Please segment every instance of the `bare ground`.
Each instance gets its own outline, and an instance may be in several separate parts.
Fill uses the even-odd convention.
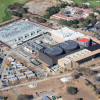
[[[33,1],[26,3],[25,7],[28,7],[29,8],[29,12],[33,13],[34,14],[43,15],[44,12],[48,7],[55,6],[57,2],[55,1],[57,0],[33,0]]]

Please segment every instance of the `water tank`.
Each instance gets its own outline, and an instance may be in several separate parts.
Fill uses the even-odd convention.
[[[57,56],[61,54],[62,54],[63,50],[62,48],[55,46],[54,47],[50,47],[46,48],[44,52],[50,56]]]
[[[90,45],[90,39],[86,37],[81,37],[83,38],[78,38],[77,40],[78,44],[79,44],[85,47],[89,47]]]
[[[67,51],[66,52],[75,50],[79,48],[79,45],[75,42],[71,40],[67,40],[69,41],[66,41],[62,43],[60,43],[60,47],[63,49],[65,50],[63,51]]]

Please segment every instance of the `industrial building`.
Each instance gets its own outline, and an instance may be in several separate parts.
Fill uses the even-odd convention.
[[[24,41],[25,41],[29,39],[37,36],[44,33],[47,28],[43,26],[37,24],[26,20],[20,19],[22,20],[18,20],[8,24],[1,27],[0,28],[0,40],[5,43],[11,46],[11,47],[15,47],[16,46]]]
[[[55,41],[59,43],[69,40],[74,40],[81,37],[82,37],[86,36],[81,33],[77,32],[76,32],[66,27],[56,30],[52,30],[48,31],[53,39]]]
[[[71,40],[70,40],[63,42],[51,47],[45,48],[44,50],[40,50],[39,53],[39,59],[43,61],[49,65],[53,65],[57,63],[58,59],[60,59],[73,52],[77,52],[75,51],[78,50],[80,48],[78,44],[75,42]]]
[[[57,42],[58,44],[48,47],[44,47],[43,49],[38,51],[39,53],[39,59],[48,64],[49,65],[54,66],[56,64],[62,68],[62,67],[64,68],[65,67],[69,69],[74,68],[86,62],[87,61],[100,57],[100,41],[92,37],[83,35],[82,33],[76,32],[68,28],[63,28],[61,29],[55,30],[51,30],[50,29],[49,34],[53,40]],[[54,67],[50,67],[50,69],[52,68]],[[56,68],[59,69],[59,68],[60,67]]]
[[[95,44],[95,45],[87,47],[86,49],[83,49],[76,52],[68,55],[63,58],[59,59],[58,61],[58,65],[62,67],[66,67],[68,69],[75,68],[84,64],[84,63],[88,63],[87,62],[92,60],[96,58],[99,58],[100,56],[100,44]]]

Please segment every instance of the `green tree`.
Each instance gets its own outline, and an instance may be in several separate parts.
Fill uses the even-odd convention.
[[[90,22],[93,26],[95,24],[97,20],[95,19],[91,19],[91,22]]]
[[[77,28],[78,28],[78,25],[76,24],[74,24],[70,27]]]
[[[21,12],[24,13],[28,13],[28,8],[22,8]]]
[[[67,6],[69,4],[63,3],[61,3],[60,7],[63,8]]]
[[[42,16],[45,18],[48,19],[50,18],[50,15],[48,14]]]
[[[43,17],[49,19],[51,15],[52,16],[54,14],[58,13],[60,11],[60,7],[56,7],[55,6],[47,8],[46,13]]]
[[[44,23],[48,20],[46,20],[42,18],[38,18],[37,21],[40,23]]]
[[[23,6],[22,4],[16,2],[12,5],[10,5],[9,4],[8,9],[12,10],[16,10],[15,9],[19,11],[21,11],[21,10]]]
[[[95,17],[94,13],[90,13],[89,16],[89,18],[95,18]]]
[[[73,20],[73,24],[79,24],[79,20]]]
[[[67,87],[67,93],[72,95],[77,94],[78,90],[76,87],[72,87],[71,86]]]
[[[63,19],[60,19],[59,22],[59,24],[63,25],[67,25],[66,24],[67,21]]]
[[[82,73],[77,72],[73,72],[72,75],[73,78],[78,79],[81,75],[82,77]]]
[[[29,100],[27,96],[28,95],[19,95],[17,99],[18,100]]]
[[[85,19],[81,18],[80,17],[79,22],[84,22],[84,20]]]
[[[16,11],[14,11],[13,10],[12,15],[20,17],[22,17],[24,16],[20,13]]]

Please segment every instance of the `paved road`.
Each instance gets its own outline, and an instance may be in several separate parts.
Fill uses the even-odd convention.
[[[66,73],[54,76],[43,79],[34,81],[28,82],[14,86],[12,86],[0,89],[0,91],[11,89],[17,87],[21,86],[26,85],[37,83],[38,83],[50,80],[50,79],[54,79],[64,77],[70,76],[72,73],[71,71],[70,73]]]

